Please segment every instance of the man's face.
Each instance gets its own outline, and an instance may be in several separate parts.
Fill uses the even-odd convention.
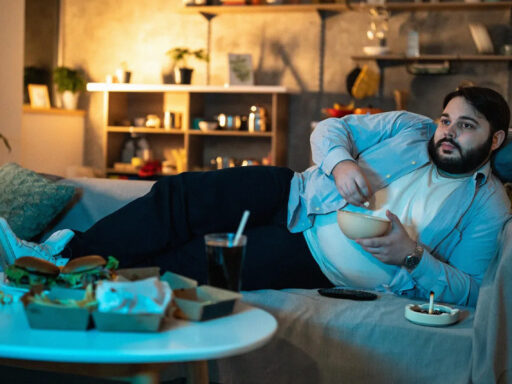
[[[499,147],[504,137],[504,132],[499,132],[492,134],[490,125],[486,118],[481,114],[463,97],[455,97],[448,103],[441,116],[435,133],[428,145],[429,153],[435,165],[440,169],[451,174],[464,174],[474,172],[488,160],[492,151]]]

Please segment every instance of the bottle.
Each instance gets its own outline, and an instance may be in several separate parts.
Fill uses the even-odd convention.
[[[251,106],[250,110],[251,110],[248,120],[248,131],[253,132],[262,132],[266,131],[266,112],[264,108],[256,106]]]
[[[406,56],[411,57],[416,57],[420,56],[419,35],[419,33],[415,30],[411,30],[408,32],[407,43]]]

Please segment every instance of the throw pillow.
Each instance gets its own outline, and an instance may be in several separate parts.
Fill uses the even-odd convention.
[[[4,217],[18,237],[25,240],[30,239],[42,232],[51,221],[66,205],[74,195],[75,187],[68,185],[56,184],[50,181],[34,172],[24,168],[15,163],[8,163],[0,167],[0,217]]]

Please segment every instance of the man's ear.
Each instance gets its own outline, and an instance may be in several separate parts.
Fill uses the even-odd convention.
[[[505,139],[505,132],[502,130],[496,131],[493,135],[492,147],[491,148],[493,151],[499,148]]]

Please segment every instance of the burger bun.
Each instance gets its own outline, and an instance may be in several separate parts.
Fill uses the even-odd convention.
[[[70,260],[62,269],[61,272],[65,274],[80,273],[88,271],[93,269],[98,268],[104,267],[107,263],[105,259],[101,256],[97,255],[90,255]]]
[[[16,267],[20,268],[32,273],[36,273],[44,275],[53,276],[59,275],[60,271],[59,267],[52,263],[46,260],[39,258],[29,256],[25,256],[16,259],[14,263]]]

